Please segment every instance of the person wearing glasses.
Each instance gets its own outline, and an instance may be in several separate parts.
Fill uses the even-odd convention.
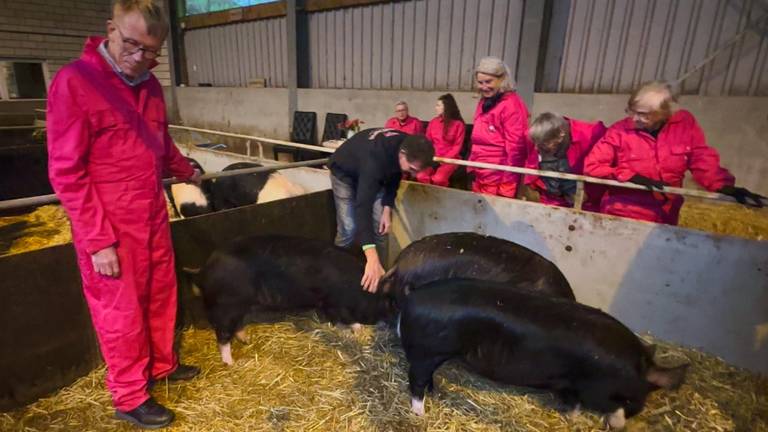
[[[424,132],[420,119],[409,115],[409,109],[407,103],[403,101],[398,101],[395,106],[395,116],[387,120],[385,124],[385,128],[399,130],[412,135],[423,134]]]
[[[508,67],[501,59],[494,57],[486,57],[481,59],[475,70],[476,87],[481,97],[474,115],[474,125],[471,136],[471,149],[469,160],[479,162],[519,167],[524,167],[527,161],[528,151],[528,143],[526,136],[528,121],[528,111],[526,105],[515,90],[515,84]],[[521,175],[489,169],[469,168],[467,173],[475,178],[472,183],[472,192],[515,198]]]
[[[603,138],[597,142],[585,160],[585,173],[591,176],[638,184],[647,187],[648,191],[614,187],[609,188],[601,203],[601,212],[613,215],[666,224],[677,225],[683,201],[683,196],[663,192],[666,186],[681,187],[686,171],[691,171],[694,180],[709,191],[715,191],[731,196],[741,203],[762,207],[762,196],[755,194],[744,188],[734,186],[735,180],[731,173],[720,165],[719,153],[707,144],[704,134],[693,115],[688,111],[676,108],[676,99],[669,84],[661,81],[654,81],[643,85],[630,96],[626,110],[627,116],[610,127]]]
[[[50,181],[70,220],[84,294],[107,369],[106,382],[119,418],[146,428],[157,428],[170,424],[175,414],[151,398],[147,387],[160,379],[185,380],[198,374],[199,368],[180,364],[173,347],[177,302],[177,287],[169,222],[161,179],[168,173],[181,180],[199,181],[200,176],[176,148],[169,134],[161,84],[151,72],[168,31],[168,25],[159,0],[116,0],[113,5],[112,18],[106,22],[107,37],[89,37],[80,58],[62,68],[56,75],[50,87],[47,109],[47,132]]]
[[[362,130],[344,142],[330,158],[331,184],[335,202],[337,223],[336,246],[347,248],[356,245],[361,247],[366,259],[365,272],[361,280],[362,289],[375,293],[384,272],[379,254],[383,252],[383,241],[391,226],[391,213],[399,184],[404,173],[413,178],[423,169],[431,164],[434,156],[433,144],[424,135],[409,135],[403,132],[385,128]]]

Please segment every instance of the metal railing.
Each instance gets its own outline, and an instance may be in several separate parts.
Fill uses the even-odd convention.
[[[495,170],[520,174],[577,181],[577,190],[574,202],[574,208],[581,209],[584,193],[584,184],[589,183],[647,191],[647,187],[631,183],[592,177],[581,175],[501,165],[447,158],[435,157],[434,160],[438,162],[469,167]],[[244,139],[248,141],[248,156],[251,156],[250,141],[256,142],[259,147],[259,157],[263,159],[263,149],[260,143],[266,143],[326,153],[334,153],[335,149],[268,138],[178,125],[169,125],[170,129],[188,131]],[[272,171],[290,168],[323,165],[329,161],[325,158],[316,160],[282,164],[269,167],[252,168],[207,174],[202,179],[209,179],[242,174]],[[691,189],[665,186],[663,191],[658,192],[735,203],[733,198],[723,194]],[[37,196],[12,200],[0,201],[0,210],[5,210],[59,202],[54,195]]]
[[[489,169],[520,174],[577,181],[577,192],[574,207],[580,209],[583,198],[583,183],[591,183],[647,191],[647,187],[631,183],[580,175],[518,167],[439,157],[433,159],[438,162],[483,169]],[[185,130],[244,139],[251,141],[263,142],[329,153],[334,153],[334,149],[253,136],[184,126],[170,125],[171,129]],[[727,202],[735,203],[733,198],[724,194],[692,189],[665,186],[664,190],[659,192]]]
[[[210,134],[248,140],[246,142],[247,156],[252,156],[251,142],[255,141],[258,148],[259,158],[264,159],[264,155],[262,143],[285,146],[325,153],[332,153],[336,150],[320,146],[303,144],[274,139],[227,132],[177,125],[169,125],[170,129]]]

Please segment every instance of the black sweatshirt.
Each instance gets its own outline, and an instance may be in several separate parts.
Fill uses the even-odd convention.
[[[355,191],[355,238],[361,245],[374,244],[375,228],[373,224],[373,205],[379,191],[384,188],[382,206],[394,207],[394,201],[402,174],[398,156],[401,144],[408,134],[390,129],[376,128],[361,131],[344,142],[331,157],[329,166],[332,173],[337,179],[353,187]]]

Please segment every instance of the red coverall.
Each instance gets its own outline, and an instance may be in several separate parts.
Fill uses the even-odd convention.
[[[437,116],[429,122],[426,133],[426,137],[433,143],[436,156],[454,159],[459,158],[465,136],[465,126],[463,122],[455,120],[451,121],[446,135],[444,132],[444,122],[442,116]],[[448,186],[450,177],[459,166],[448,164],[441,164],[437,169],[429,168],[425,169],[418,173],[417,180],[423,183],[429,183],[441,186]]]
[[[177,288],[169,223],[161,180],[165,169],[178,178],[187,179],[193,175],[193,169],[174,145],[168,132],[162,88],[154,76],[134,88],[125,84],[96,50],[103,38],[90,37],[87,41],[80,59],[62,68],[51,85],[48,101],[47,121],[50,181],[69,216],[85,296],[107,368],[106,382],[117,410],[130,411],[149,398],[146,388],[148,378],[160,378],[173,372],[179,363],[172,348],[177,304]],[[94,272],[90,254],[115,245],[121,273],[117,279]]]
[[[731,173],[721,167],[717,151],[707,145],[702,131],[692,114],[683,109],[674,113],[659,132],[657,138],[645,131],[636,129],[631,118],[625,118],[612,125],[585,160],[585,173],[591,176],[613,179],[625,182],[637,174],[677,187],[681,187],[686,170],[690,170],[695,180],[709,191],[715,191],[727,185],[733,185],[735,180]],[[684,198],[678,195],[621,188],[608,188],[601,204],[601,212],[614,215],[667,224],[677,225]]]
[[[528,123],[528,111],[523,101],[515,91],[504,92],[500,101],[486,113],[482,112],[483,100],[481,99],[476,109],[471,139],[472,147],[469,160],[473,161],[503,165],[521,167],[526,165],[528,150],[526,135]],[[484,193],[514,198],[516,194],[521,175],[486,169],[468,168],[468,172],[474,173],[475,177],[472,187],[474,192]]]
[[[571,144],[566,154],[572,174],[584,174],[584,161],[596,142],[603,137],[607,129],[602,122],[591,123],[567,118],[570,126]],[[538,191],[540,195],[540,203],[563,207],[573,207],[564,197],[547,194],[547,189],[542,179],[537,176],[526,176],[526,183]],[[585,196],[582,208],[588,211],[599,212],[602,197],[607,188],[603,185],[591,184],[585,184]],[[533,143],[529,140],[530,144],[528,162],[529,168],[539,169],[539,155]]]
[[[401,125],[400,121],[395,117],[388,119],[385,125],[385,128],[395,129],[413,135],[423,134],[424,133],[421,122],[418,118],[410,116],[405,119],[405,120]]]

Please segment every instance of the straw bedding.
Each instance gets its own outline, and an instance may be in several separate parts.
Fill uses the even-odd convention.
[[[459,363],[445,364],[435,375],[436,393],[427,397],[427,415],[422,418],[411,415],[407,385],[407,363],[396,337],[386,326],[368,327],[358,334],[323,322],[313,314],[288,317],[284,320],[267,324],[253,324],[247,327],[250,344],[234,344],[235,366],[227,367],[220,361],[212,330],[188,329],[183,333],[181,350],[183,361],[203,367],[201,376],[190,382],[178,384],[159,383],[153,390],[155,397],[175,410],[177,419],[169,431],[581,431],[606,430],[601,419],[592,413],[582,413],[572,418],[560,413],[553,397],[545,392],[497,384],[469,372]],[[629,431],[768,431],[768,379],[730,366],[718,359],[693,350],[661,343],[656,359],[660,363],[673,366],[684,361],[692,362],[686,384],[677,392],[660,391],[652,394],[642,414],[628,421]],[[135,430],[130,426],[113,419],[109,396],[103,385],[104,368],[100,368],[66,388],[21,410],[0,415],[0,430],[37,431],[70,431]]]

